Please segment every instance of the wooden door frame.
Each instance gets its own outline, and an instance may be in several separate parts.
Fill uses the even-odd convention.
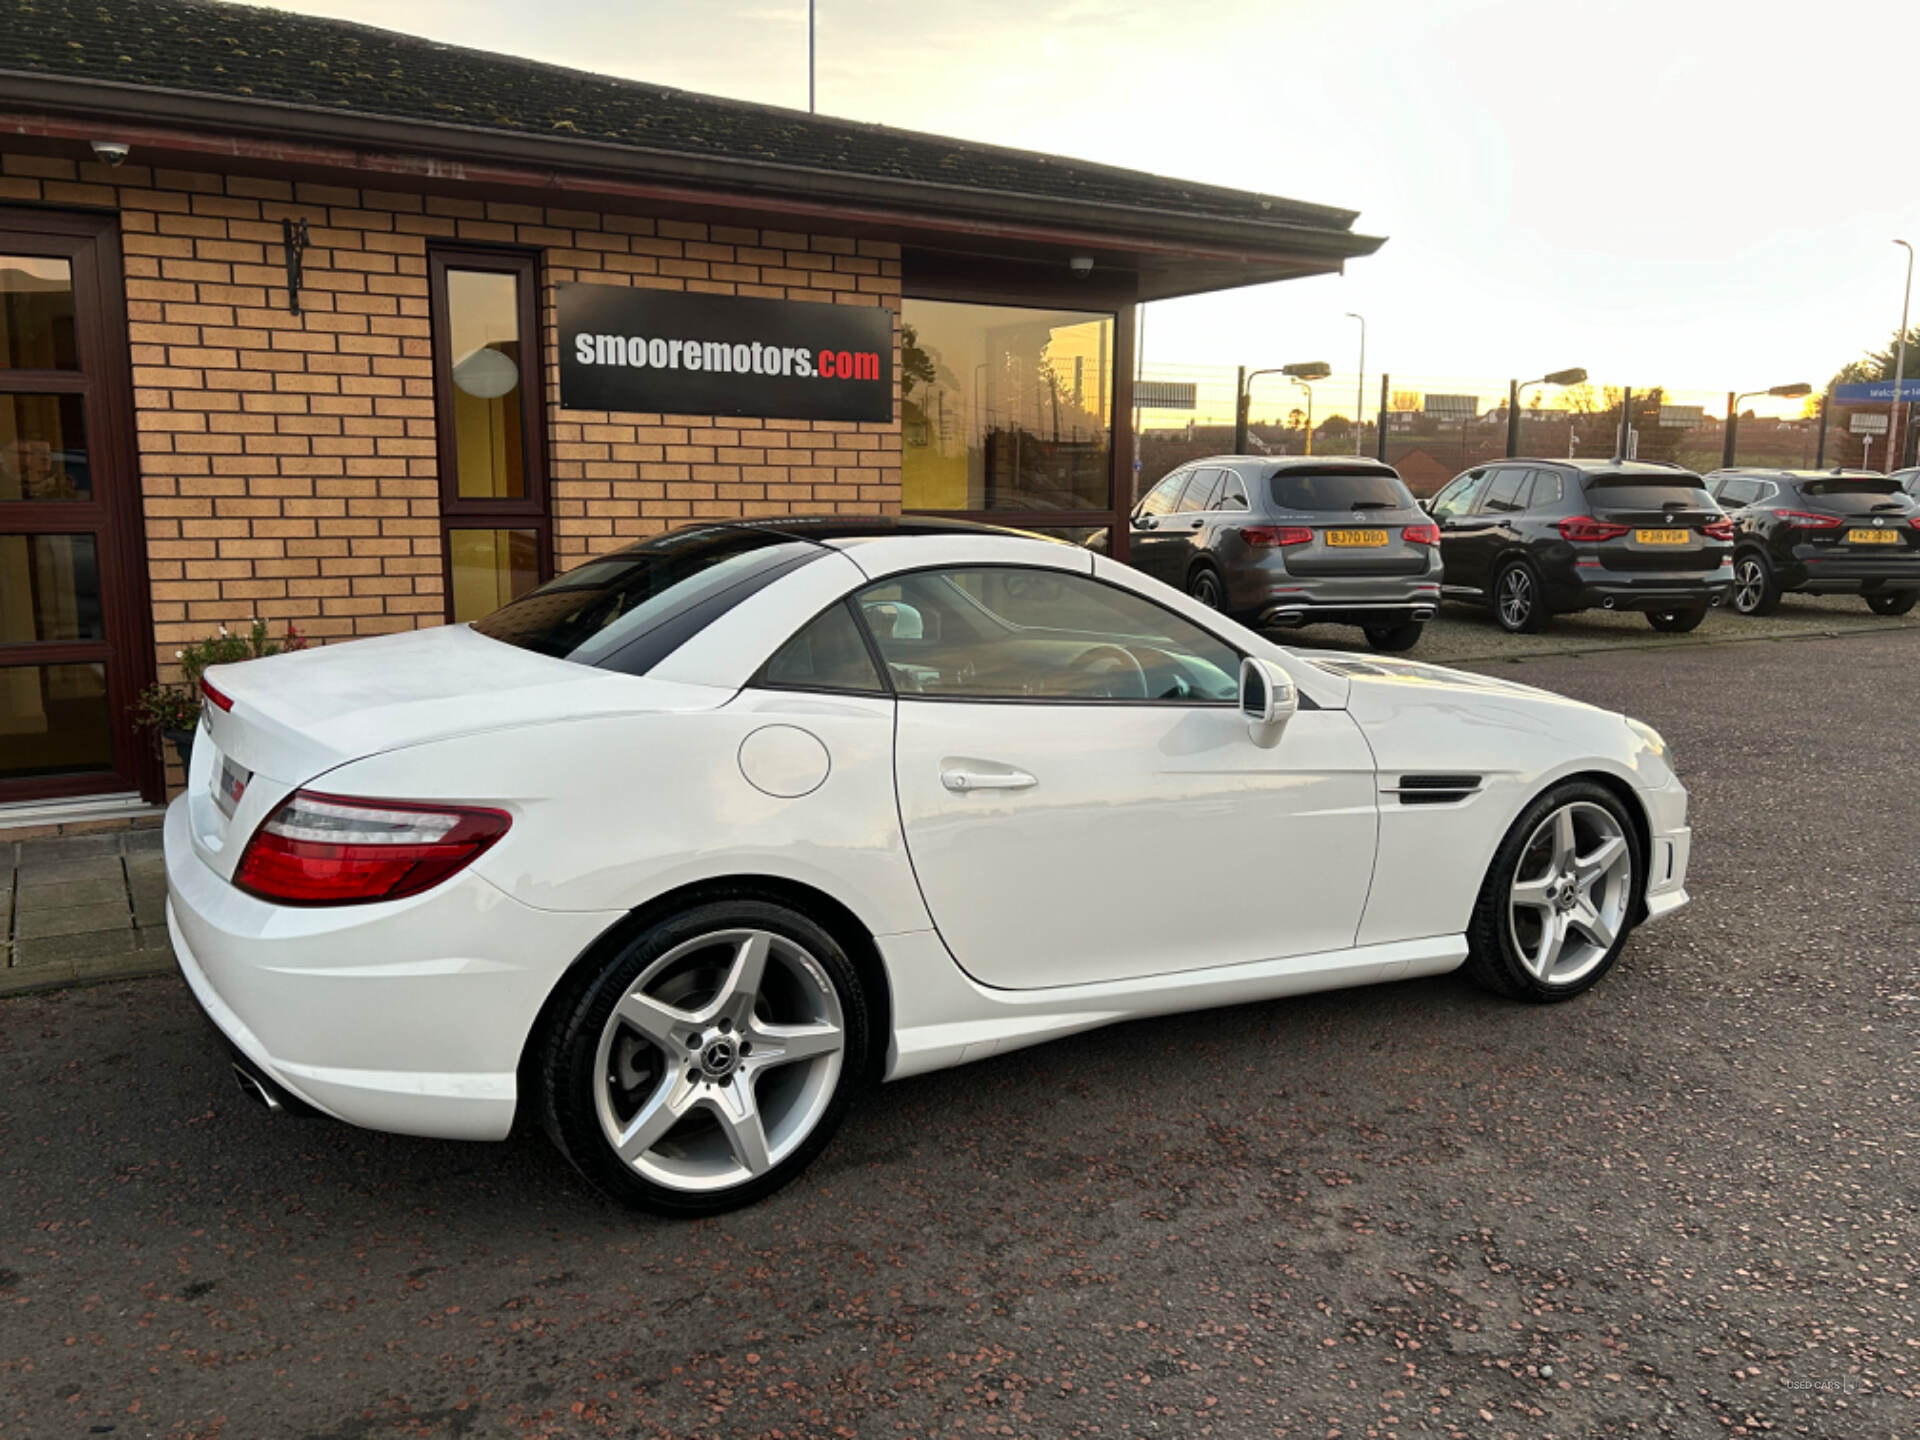
[[[119,212],[75,211],[0,204],[0,251],[32,251],[54,237],[71,242],[63,250],[74,269],[80,368],[70,383],[51,388],[86,397],[85,425],[96,498],[90,505],[56,505],[35,519],[99,527],[98,559],[115,769],[111,772],[0,780],[0,803],[112,793],[130,785],[151,802],[164,798],[165,774],[158,748],[133,729],[133,705],[141,690],[155,679],[155,641],[136,433]],[[61,663],[65,647],[35,645],[34,663]],[[24,661],[28,646],[0,647],[0,655]],[[84,266],[93,304],[78,303]],[[47,533],[54,526],[42,523],[35,533]]]

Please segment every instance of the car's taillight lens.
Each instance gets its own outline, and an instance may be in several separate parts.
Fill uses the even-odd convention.
[[[202,678],[200,685],[200,689],[205,701],[213,705],[224,712],[231,712],[234,703],[232,699]]]
[[[1735,526],[1729,517],[1707,522],[1701,526],[1702,534],[1711,539],[1725,541],[1733,540]]]
[[[1262,548],[1284,547],[1310,543],[1313,537],[1311,529],[1304,527],[1282,526],[1252,526],[1240,528],[1239,533],[1244,542],[1251,547]]]
[[[1630,532],[1631,526],[1600,521],[1590,516],[1573,516],[1558,521],[1556,527],[1563,538],[1570,542],[1581,543],[1601,542],[1622,537]]]
[[[280,904],[316,906],[392,900],[422,892],[463,869],[506,833],[512,819],[498,809],[362,799],[299,790],[272,813],[251,838],[234,876],[236,887]]]
[[[1433,524],[1417,524],[1403,527],[1402,536],[1406,543],[1429,546],[1437,546],[1440,542],[1440,528]]]
[[[1839,528],[1843,523],[1840,517],[1834,515],[1783,509],[1773,512],[1778,516],[1793,523],[1798,528],[1823,530]]]

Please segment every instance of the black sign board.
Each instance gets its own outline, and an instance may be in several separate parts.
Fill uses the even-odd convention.
[[[887,308],[732,297],[569,282],[557,288],[562,408],[604,411],[887,422],[893,417],[892,319]]]

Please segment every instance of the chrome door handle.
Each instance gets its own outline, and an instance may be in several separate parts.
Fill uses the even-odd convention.
[[[1036,777],[1023,771],[1014,770],[1003,772],[982,772],[956,768],[941,771],[941,782],[950,792],[965,793],[976,790],[1015,790],[1029,788],[1037,784]]]

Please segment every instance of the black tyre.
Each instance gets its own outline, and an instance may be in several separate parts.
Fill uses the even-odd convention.
[[[1485,988],[1510,998],[1543,1003],[1564,1000],[1591,987],[1613,966],[1629,935],[1645,868],[1638,831],[1619,797],[1596,782],[1568,781],[1552,788],[1527,807],[1497,849],[1474,908],[1468,930],[1467,975]]]
[[[1777,611],[1782,592],[1770,564],[1761,552],[1750,550],[1737,555],[1734,564],[1734,582],[1730,602],[1736,613],[1748,616],[1767,616]]]
[[[1684,609],[1646,612],[1646,618],[1652,628],[1663,633],[1683,633],[1692,631],[1700,625],[1706,616],[1708,607],[1702,606]]]
[[[670,1218],[709,1215],[754,1202],[794,1179],[829,1141],[862,1079],[869,1050],[869,1015],[856,970],[838,942],[813,919],[788,907],[745,896],[702,903],[655,925],[625,945],[557,1009],[542,1048],[538,1074],[543,1125],[568,1160],[609,1197]]]
[[[1920,591],[1910,590],[1884,590],[1864,595],[1865,603],[1874,614],[1886,616],[1899,616],[1911,612],[1920,598]]]
[[[1495,580],[1493,604],[1495,618],[1503,630],[1517,634],[1535,634],[1546,630],[1550,617],[1541,590],[1537,573],[1525,561],[1513,561],[1502,568]]]
[[[1375,651],[1388,653],[1403,652],[1412,649],[1418,642],[1424,630],[1424,622],[1408,622],[1394,625],[1363,627],[1369,647]]]
[[[1225,599],[1224,584],[1218,571],[1210,565],[1201,564],[1194,569],[1188,580],[1188,589],[1190,596],[1209,609],[1218,611],[1224,609]]]

